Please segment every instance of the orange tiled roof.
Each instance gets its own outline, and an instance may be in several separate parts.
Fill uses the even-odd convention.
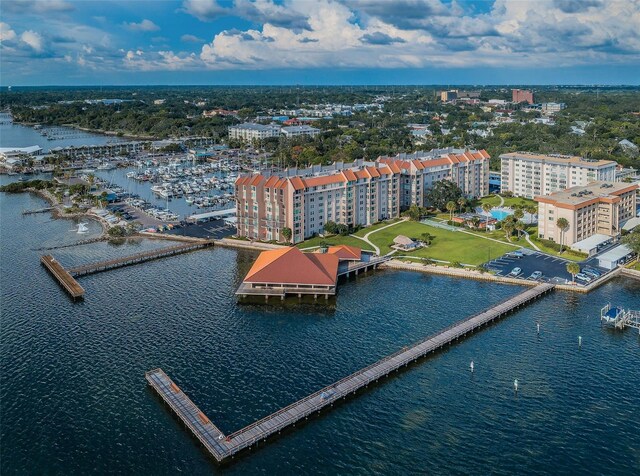
[[[294,188],[294,190],[302,190],[306,187],[303,181],[300,177],[295,176],[291,178],[290,177],[290,182]]]
[[[279,180],[279,177],[275,175],[273,175],[265,182],[264,186],[269,188],[274,186]]]
[[[307,187],[311,187],[318,186],[327,185],[335,183],[344,182],[345,180],[343,176],[339,174],[330,175],[326,176],[314,177],[304,179],[304,183],[305,183]]]
[[[337,256],[341,260],[361,260],[361,254],[362,252],[360,248],[355,247],[347,245],[338,245],[336,246],[329,246],[327,253]]]
[[[339,258],[332,254],[324,254],[304,253],[294,246],[280,249],[262,252],[246,276],[244,282],[280,284],[334,285],[336,284]]]

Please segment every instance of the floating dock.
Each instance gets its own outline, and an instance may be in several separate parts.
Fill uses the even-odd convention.
[[[59,283],[71,296],[74,300],[82,298],[84,295],[84,290],[82,287],[66,269],[50,255],[45,255],[41,257],[41,262],[49,271]]]
[[[553,284],[541,284],[454,324],[437,333],[380,360],[344,378],[233,433],[226,435],[214,425],[169,377],[160,369],[151,370],[144,375],[151,386],[179,417],[198,439],[217,462],[222,462],[232,457],[242,450],[253,446],[285,428],[305,419],[321,410],[390,374],[447,345],[525,305],[555,288]]]
[[[75,277],[91,274],[131,265],[188,252],[199,249],[212,246],[214,241],[205,241],[207,242],[188,243],[135,254],[129,256],[92,263],[67,269],[68,273]]]

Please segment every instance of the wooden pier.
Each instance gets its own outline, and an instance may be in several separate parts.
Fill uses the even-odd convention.
[[[233,433],[226,435],[216,427],[161,369],[152,370],[146,373],[146,380],[201,442],[217,462],[222,462],[244,449],[256,445],[270,436],[318,412],[327,407],[390,374],[447,345],[525,305],[552,290],[555,286],[551,284],[541,284],[454,324],[437,333],[380,360],[344,378]]]
[[[381,264],[391,259],[391,257],[383,256],[379,257],[373,257],[367,261],[346,262],[344,267],[340,266],[338,270],[338,277],[343,276],[349,277],[352,273],[357,276],[361,272],[365,272],[365,273],[371,269],[375,269]]]
[[[188,243],[135,254],[129,256],[93,263],[71,268],[67,270],[70,275],[77,277],[131,265],[170,256],[176,255],[211,246],[213,245],[213,241],[205,241],[207,242]]]
[[[69,272],[57,261],[50,255],[45,255],[41,257],[41,262],[57,280],[60,284],[71,296],[74,300],[84,297],[84,290]]]

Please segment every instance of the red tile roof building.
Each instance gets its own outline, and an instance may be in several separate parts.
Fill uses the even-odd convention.
[[[324,167],[315,166],[302,170],[293,169],[278,175],[265,175],[261,174],[242,176],[237,179],[235,186],[238,235],[252,239],[284,241],[281,230],[286,227],[292,230],[292,242],[296,243],[323,231],[324,225],[329,221],[353,227],[357,225],[367,226],[382,220],[399,216],[400,212],[413,204],[426,206],[426,192],[436,181],[449,180],[457,184],[470,199],[488,194],[489,155],[483,150],[478,151],[446,149],[392,157],[380,158],[374,162],[337,163]]]

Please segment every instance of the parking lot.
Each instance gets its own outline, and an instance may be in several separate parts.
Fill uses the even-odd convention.
[[[229,225],[223,219],[219,219],[197,224],[191,223],[177,227],[172,230],[166,231],[164,233],[169,234],[186,236],[198,238],[213,239],[219,239],[231,236],[235,234],[236,230],[235,226]]]
[[[532,250],[523,249],[523,256],[518,258],[508,254],[487,263],[488,269],[495,271],[498,276],[506,276],[516,267],[521,268],[522,272],[518,277],[520,279],[531,279],[530,276],[536,271],[542,272],[542,276],[538,281],[562,284],[571,281],[572,275],[566,271],[566,266],[570,261],[565,259],[548,255]],[[598,266],[598,262],[596,258],[591,258],[580,263],[581,269],[585,266],[598,270],[603,275],[609,271]]]

